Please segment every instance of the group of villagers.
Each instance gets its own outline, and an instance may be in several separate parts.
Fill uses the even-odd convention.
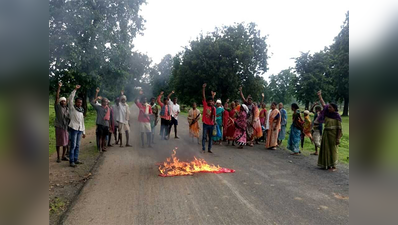
[[[216,92],[211,91],[211,96],[206,99],[205,89],[207,85],[203,84],[202,94],[203,96],[203,111],[202,120],[203,124],[202,141],[202,151],[205,152],[205,144],[208,140],[208,152],[212,152],[212,144],[221,145],[224,141],[228,145],[237,146],[240,150],[247,146],[253,147],[261,141],[265,141],[265,148],[272,150],[276,150],[282,143],[286,136],[287,118],[287,112],[284,108],[283,103],[272,102],[269,110],[267,111],[263,93],[261,103],[255,103],[250,95],[245,98],[241,86],[239,90],[242,100],[242,104],[237,100],[230,102],[228,98],[223,105],[221,99],[215,100]],[[289,135],[288,139],[287,148],[292,151],[291,155],[300,155],[300,143],[303,149],[305,138],[309,138],[315,147],[315,152],[310,155],[318,155],[318,166],[331,171],[335,171],[338,160],[338,146],[342,136],[341,117],[338,111],[338,107],[335,103],[326,104],[322,97],[321,90],[318,93],[320,104],[317,102],[313,104],[310,110],[305,110],[302,117],[298,104],[294,103],[290,105],[293,112]],[[188,114],[189,134],[192,139],[196,138],[199,145],[199,138],[200,130],[199,121],[202,114],[194,102]],[[313,120],[310,119],[310,113],[314,114]]]

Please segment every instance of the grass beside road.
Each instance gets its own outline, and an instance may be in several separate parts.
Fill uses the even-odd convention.
[[[55,118],[54,101],[50,99],[49,106],[49,156],[51,156],[56,150],[56,144],[55,131],[54,122]],[[85,118],[85,128],[86,130],[90,129],[95,126],[96,118],[96,113],[92,106],[88,103],[88,110],[87,114]]]

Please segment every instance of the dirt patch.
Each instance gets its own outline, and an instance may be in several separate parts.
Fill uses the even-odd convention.
[[[50,224],[57,224],[61,217],[66,211],[75,197],[79,192],[87,180],[92,177],[91,171],[99,159],[100,155],[96,148],[95,135],[95,128],[94,128],[86,132],[86,138],[82,139],[80,148],[79,159],[85,164],[79,164],[76,168],[69,167],[69,162],[65,161],[61,161],[61,163],[56,163],[57,156],[56,152],[49,157],[49,210]]]

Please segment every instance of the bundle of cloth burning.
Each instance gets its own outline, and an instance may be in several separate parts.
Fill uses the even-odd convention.
[[[203,159],[197,159],[195,156],[193,161],[189,162],[180,162],[176,156],[176,152],[177,148],[174,148],[173,152],[171,157],[165,160],[167,161],[159,164],[159,172],[160,172],[159,176],[164,177],[182,176],[191,175],[195,173],[234,173],[236,170],[220,167],[219,165],[215,166],[214,164],[210,165]]]

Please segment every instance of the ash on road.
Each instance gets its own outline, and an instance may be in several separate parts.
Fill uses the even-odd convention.
[[[87,183],[75,204],[71,208],[63,223],[69,225],[80,225],[93,224],[97,225],[150,224],[321,224],[349,224],[349,202],[348,198],[349,182],[348,165],[340,165],[337,172],[322,171],[316,167],[317,158],[313,156],[291,156],[288,151],[281,149],[274,151],[266,150],[263,144],[241,149],[229,146],[213,146],[213,154],[201,154],[201,146],[188,137],[188,124],[185,117],[179,116],[179,139],[172,138],[168,141],[159,140],[159,125],[156,129],[155,144],[153,148],[140,149],[140,135],[137,124],[137,109],[132,105],[132,128],[131,139],[134,147],[126,148],[112,147],[105,153],[92,179]],[[205,159],[209,163],[237,170],[235,173],[219,174],[196,174],[192,176],[172,177],[160,178],[156,163],[162,162],[169,157],[175,147],[179,147],[176,156],[182,160],[191,160],[194,156]],[[170,137],[174,137],[174,131]]]

